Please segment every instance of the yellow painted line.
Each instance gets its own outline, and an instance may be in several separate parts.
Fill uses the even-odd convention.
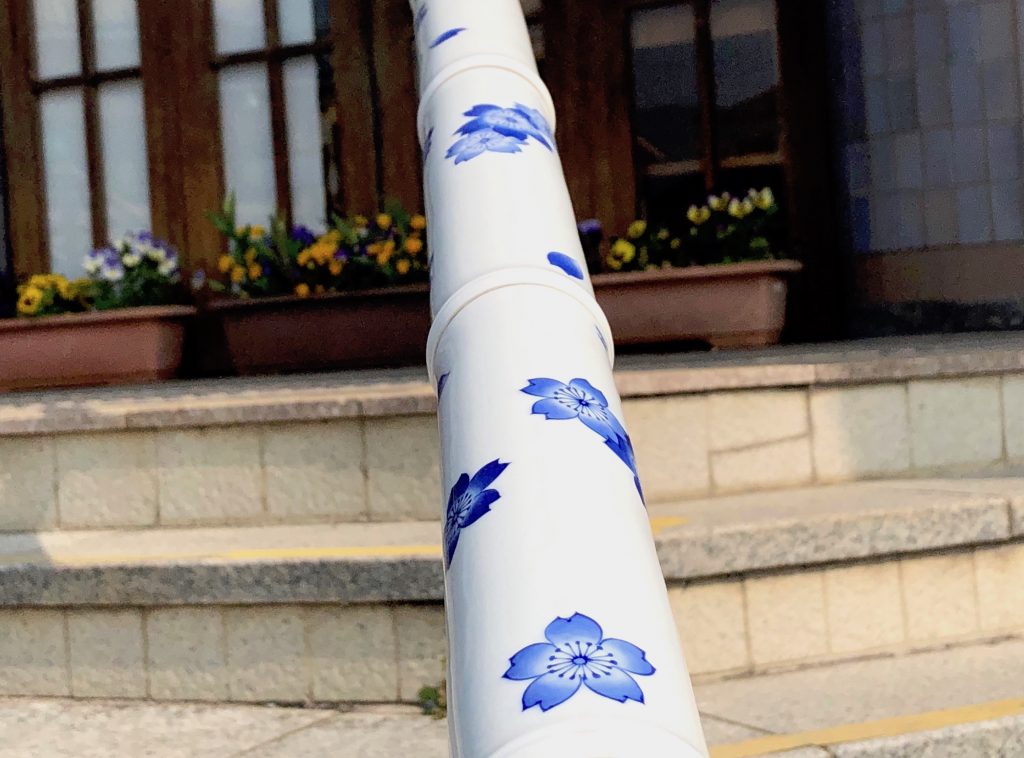
[[[750,758],[803,747],[824,746],[848,742],[905,735],[910,733],[935,730],[950,726],[997,719],[1009,716],[1024,715],[1024,699],[1012,699],[860,723],[842,725],[787,735],[772,735],[714,747],[710,751],[711,758]]]
[[[50,555],[40,552],[0,556],[0,565],[8,565],[28,563],[50,565],[60,567],[85,567],[134,563],[145,563],[198,560],[244,561],[277,559],[281,560],[401,557],[441,557],[442,551],[440,544],[410,544],[404,545],[336,546],[225,549],[206,551],[199,550],[140,554],[116,554]],[[682,517],[658,517],[650,519],[652,530],[656,535],[660,530],[685,523],[686,519]]]
[[[686,523],[688,519],[684,517],[655,517],[650,519],[652,532],[655,536],[661,531],[667,528],[681,525]]]

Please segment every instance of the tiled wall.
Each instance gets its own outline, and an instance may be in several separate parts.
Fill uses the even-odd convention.
[[[898,250],[950,244],[974,244],[1022,239],[1022,120],[1021,73],[1024,68],[1024,0],[834,0],[830,24],[838,161],[842,170],[847,221],[855,252]]]

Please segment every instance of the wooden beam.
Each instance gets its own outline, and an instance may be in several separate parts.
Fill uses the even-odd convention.
[[[378,150],[380,154],[380,200],[396,198],[410,211],[422,209],[422,171],[416,126],[417,88],[415,76],[412,15],[407,0],[371,0],[373,39],[373,65],[377,91],[378,127]]]
[[[367,0],[329,0],[333,46],[331,56],[335,93],[334,107],[339,155],[340,206],[331,209],[338,212],[371,213],[378,203],[379,183],[374,102],[373,67],[370,47],[372,24]]]
[[[8,181],[9,236],[15,274],[22,275],[46,271],[49,265],[40,133],[38,104],[31,90],[34,67],[34,37],[28,0],[10,0],[0,3],[0,100],[2,104],[3,142]]]

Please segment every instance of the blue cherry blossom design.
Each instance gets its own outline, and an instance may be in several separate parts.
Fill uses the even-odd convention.
[[[502,135],[493,131],[479,131],[460,139],[447,151],[446,158],[453,158],[456,165],[472,159],[486,152],[511,153],[520,153],[523,141],[513,137]]]
[[[639,480],[633,448],[629,437],[621,423],[609,409],[606,396],[586,380],[581,378],[575,378],[566,383],[552,378],[535,378],[529,380],[529,385],[521,390],[525,394],[542,398],[533,404],[532,413],[542,415],[549,420],[562,420],[577,419],[604,439],[605,444],[631,471],[638,492],[643,500],[643,491]]]
[[[437,383],[437,392],[438,400],[440,400],[450,375],[450,372],[446,372],[439,377]]]
[[[470,120],[456,131],[454,135],[462,135],[448,151],[446,157],[455,159],[456,164],[469,160],[485,152],[519,153],[531,137],[549,150],[553,150],[553,134],[545,118],[539,111],[517,103],[513,108],[506,108],[491,104],[479,104],[464,113]]]
[[[548,253],[547,258],[548,262],[560,269],[570,276],[580,280],[584,280],[584,275],[580,267],[574,259],[564,253],[553,251]]]
[[[567,618],[556,617],[544,630],[545,642],[528,645],[510,658],[510,667],[502,677],[516,681],[533,680],[522,695],[523,711],[535,706],[547,711],[565,702],[584,686],[596,694],[623,703],[632,700],[641,704],[645,702],[643,691],[632,675],[647,676],[655,674],[655,668],[647,661],[645,651],[626,640],[604,637],[602,628],[594,619],[578,612]]]
[[[430,49],[434,49],[444,42],[453,38],[467,29],[463,27],[456,27],[448,30],[439,35],[429,46]]]
[[[509,465],[497,459],[486,464],[471,479],[467,473],[463,473],[452,488],[447,504],[444,528],[444,548],[445,568],[450,567],[462,530],[474,523],[491,510],[490,506],[501,497],[498,490],[488,488]]]
[[[431,127],[428,131],[424,144],[423,149],[423,160],[425,163],[432,147],[433,139],[435,128]]]

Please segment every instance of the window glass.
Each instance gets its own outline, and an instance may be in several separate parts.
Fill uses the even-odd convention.
[[[276,209],[276,188],[270,115],[270,100],[266,64],[256,63],[222,68],[219,76],[221,123],[226,187],[236,195],[239,223],[264,224]]]
[[[711,9],[711,29],[714,46],[714,64],[716,91],[715,117],[717,122],[719,155],[723,157],[776,151],[778,146],[778,122],[777,91],[779,80],[774,0],[716,0]]]
[[[83,97],[81,89],[60,89],[44,93],[40,98],[40,108],[44,179],[51,267],[54,272],[75,276],[81,275],[81,262],[90,245],[91,239],[90,191],[88,173]]]
[[[98,98],[101,143],[102,149],[107,231],[112,238],[125,232],[147,229],[151,226],[149,199],[148,168],[142,83],[138,79],[100,85]]]
[[[698,95],[693,8],[687,4],[666,7],[640,10],[633,14],[631,24],[635,114],[634,131],[638,155],[644,164],[698,159],[700,154],[700,109]]]
[[[40,80],[80,74],[81,69],[78,16],[76,0],[33,0],[33,11],[35,31],[36,75]]]
[[[266,46],[266,33],[262,0],[213,0],[216,52],[221,55],[261,49]]]
[[[316,61],[311,55],[286,61],[283,66],[283,80],[285,95],[292,217],[295,223],[313,227],[323,227],[325,220],[325,194],[323,160],[324,129],[328,143],[330,142],[330,125],[322,120],[319,95],[319,78]]]
[[[92,14],[95,39],[95,63],[97,70],[104,71],[122,68],[130,68],[139,66],[139,35],[136,0],[92,0]]]

